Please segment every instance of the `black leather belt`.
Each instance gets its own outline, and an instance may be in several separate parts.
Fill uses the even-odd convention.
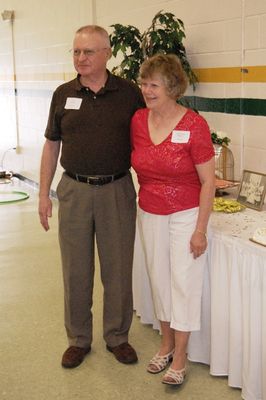
[[[128,171],[113,175],[97,176],[89,176],[85,175],[73,174],[67,171],[65,171],[66,175],[67,175],[71,178],[79,182],[88,183],[86,184],[100,186],[110,183],[127,175]]]

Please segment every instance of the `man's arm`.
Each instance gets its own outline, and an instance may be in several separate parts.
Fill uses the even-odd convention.
[[[41,159],[40,178],[39,203],[39,215],[41,224],[46,231],[49,230],[49,225],[48,220],[52,215],[52,204],[51,200],[49,196],[51,184],[56,170],[60,149],[61,141],[52,141],[47,139],[44,145]]]

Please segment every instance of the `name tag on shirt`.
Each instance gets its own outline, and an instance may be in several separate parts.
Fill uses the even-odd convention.
[[[65,108],[66,109],[74,109],[79,110],[82,102],[82,99],[80,98],[68,97],[66,101]]]
[[[174,143],[188,143],[190,136],[190,131],[177,130],[173,130],[172,133],[171,142]]]

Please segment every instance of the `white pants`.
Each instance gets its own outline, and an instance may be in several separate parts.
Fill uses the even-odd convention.
[[[206,263],[206,253],[195,259],[190,251],[190,241],[192,233],[195,229],[198,213],[198,208],[195,208],[168,215],[157,215],[148,213],[140,209],[138,218],[140,235],[143,246],[146,259],[147,270],[150,281],[154,307],[157,320],[169,322],[172,329],[182,331],[193,331],[200,330],[201,301],[203,282],[204,267]]]

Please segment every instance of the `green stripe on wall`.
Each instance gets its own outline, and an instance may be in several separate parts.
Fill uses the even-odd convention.
[[[235,114],[253,115],[260,116],[266,116],[266,99],[254,99],[242,98],[244,99],[236,98],[221,98],[223,99],[215,98],[208,98],[193,96],[185,96],[185,102],[188,100],[189,106],[199,111],[214,112],[220,113]]]

